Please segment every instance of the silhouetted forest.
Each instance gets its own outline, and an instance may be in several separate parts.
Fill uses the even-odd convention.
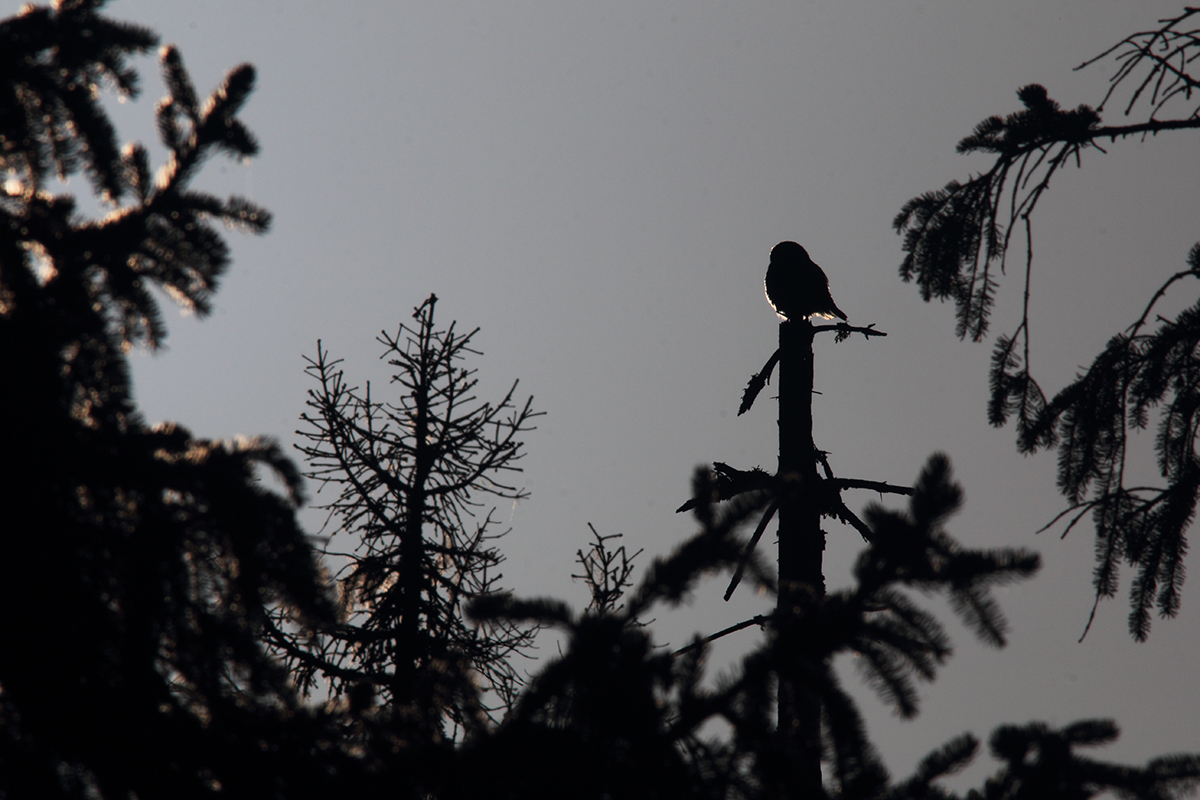
[[[854,700],[832,665],[837,654],[856,653],[867,685],[903,718],[918,714],[917,683],[932,680],[951,654],[949,635],[928,605],[937,594],[985,644],[1003,646],[1008,625],[990,589],[1034,576],[1039,558],[1023,549],[966,549],[950,532],[963,496],[944,454],[914,466],[911,488],[835,476],[811,437],[812,338],[827,333],[865,347],[879,330],[810,324],[807,313],[841,313],[830,297],[788,299],[797,317],[780,324],[780,350],[754,382],[780,369],[781,454],[777,474],[717,464],[695,470],[689,502],[694,531],[669,554],[641,563],[612,537],[594,533],[576,565],[592,599],[585,610],[499,584],[502,537],[490,503],[523,497],[518,464],[539,411],[512,386],[495,400],[481,400],[471,364],[474,332],[438,320],[433,294],[379,341],[395,379],[385,400],[354,380],[320,342],[308,362],[311,388],[297,464],[271,439],[201,440],[178,423],[147,424],[133,401],[127,353],[165,342],[160,297],[206,316],[230,260],[224,229],[266,234],[271,214],[244,197],[219,198],[194,189],[195,175],[213,159],[254,157],[259,145],[238,116],[255,86],[253,66],[235,66],[209,94],[198,92],[177,49],[157,49],[164,96],[154,113],[165,159],[155,166],[141,144],[122,144],[102,104],[103,92],[135,97],[143,81],[129,61],[159,46],[157,33],[103,16],[100,0],[66,0],[0,21],[0,351],[3,434],[0,512],[0,796],[15,798],[696,798],[1085,798],[1105,793],[1157,800],[1186,794],[1200,782],[1200,755],[1173,755],[1132,767],[1095,760],[1082,751],[1118,736],[1113,721],[1087,720],[1055,728],[1036,722],[1000,727],[988,739],[998,769],[978,788],[960,796],[943,782],[975,758],[981,742],[966,732],[933,751],[909,777],[891,777],[868,738]],[[748,583],[780,600],[775,612],[748,622],[764,632],[727,675],[704,672],[710,630],[674,654],[656,646],[648,620],[713,587],[712,578]],[[982,126],[976,138],[1017,159],[1056,130],[1077,146],[1096,123],[1084,112],[1063,112],[1034,90],[1022,91],[1029,113]],[[848,587],[826,589],[819,558],[823,518],[847,521],[865,539]],[[296,520],[307,499],[306,480],[334,489],[325,509],[347,551],[336,565]],[[962,226],[919,204],[898,225],[920,219],[928,238],[909,235],[909,253],[945,253]],[[1161,446],[1172,475],[1191,476],[1190,408],[1180,399]],[[1190,364],[1183,350],[1136,338],[1139,357],[1163,364],[1178,398]],[[1031,444],[1058,444],[1065,403],[1050,402],[1021,430]],[[906,508],[851,510],[842,493],[862,488],[906,494]],[[558,633],[562,647],[526,672],[514,663],[542,629]],[[105,214],[84,215],[62,181],[80,175]],[[979,328],[986,300],[963,288],[964,332]],[[1015,363],[1001,357],[999,408],[1012,411]],[[758,543],[774,516],[781,520],[777,570]],[[927,259],[909,267],[933,295],[940,282]],[[1072,455],[1086,489],[1099,468]],[[1144,412],[1154,394],[1130,400]]]

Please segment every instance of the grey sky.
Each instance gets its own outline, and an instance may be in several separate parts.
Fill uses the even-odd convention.
[[[951,306],[927,306],[896,275],[902,252],[890,221],[906,200],[987,164],[955,155],[954,144],[985,116],[1018,110],[1017,88],[1038,81],[1064,106],[1099,102],[1113,67],[1071,68],[1180,7],[1171,3],[912,0],[827,3],[337,3],[120,1],[107,13],[152,27],[179,48],[202,93],[243,60],[259,67],[259,85],[243,116],[264,150],[250,166],[212,162],[201,185],[221,193],[244,193],[276,214],[271,234],[256,240],[232,236],[236,261],[206,322],[170,316],[169,353],[134,360],[138,397],[150,420],[177,419],[204,436],[264,433],[290,443],[308,389],[302,359],[321,337],[353,380],[386,383],[375,334],[398,325],[432,290],[442,321],[480,327],[482,396],[499,395],[513,377],[547,415],[527,440],[524,483],[533,493],[511,515],[506,584],[523,594],[585,599],[569,577],[590,523],[652,553],[667,550],[690,530],[689,520],[675,514],[695,465],[714,460],[775,468],[775,409],[769,389],[747,417],[735,417],[741,389],[775,346],[776,321],[761,292],[769,249],[782,238],[800,241],[828,274],[834,298],[854,324],[876,324],[888,338],[816,343],[815,437],[842,476],[908,483],[936,449],[950,454],[968,502],[949,530],[971,546],[1033,546],[1046,562],[1038,579],[1000,594],[1013,629],[1009,649],[987,652],[951,621],[957,654],[925,696],[918,720],[898,723],[866,691],[859,693],[876,741],[894,773],[907,774],[916,759],[964,729],[985,737],[997,723],[1114,716],[1124,731],[1119,744],[1095,755],[1132,760],[1199,747],[1200,586],[1187,585],[1180,619],[1157,623],[1148,645],[1127,639],[1125,595],[1104,605],[1087,641],[1076,644],[1091,605],[1092,531],[1033,533],[1063,508],[1054,488],[1054,455],[1020,458],[1010,429],[994,431],[985,422],[988,345],[957,342]],[[1192,134],[1116,144],[1058,177],[1035,222],[1034,369],[1053,392],[1136,314],[1197,238],[1195,190],[1200,173]],[[654,630],[676,645],[695,630],[712,632],[763,610],[767,600],[743,594],[722,604],[723,581],[706,586],[690,609],[660,614]],[[120,107],[121,135],[152,140],[152,108],[163,89],[151,68],[141,101]],[[830,587],[841,586],[862,540],[830,522],[827,561]],[[993,320],[996,333],[1015,327],[1020,286],[1008,282]],[[727,640],[713,656],[717,671],[758,635],[752,629]],[[848,496],[852,509],[876,498]]]

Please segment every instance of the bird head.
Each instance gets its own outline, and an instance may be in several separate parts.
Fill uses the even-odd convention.
[[[784,241],[779,243],[772,248],[770,258],[771,262],[779,261],[784,262],[796,259],[808,259],[809,257],[805,249],[797,243],[792,241]]]

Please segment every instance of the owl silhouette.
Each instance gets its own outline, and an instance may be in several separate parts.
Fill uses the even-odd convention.
[[[812,261],[805,249],[795,242],[783,241],[772,248],[769,265],[765,279],[765,290],[768,301],[779,316],[791,320],[806,319],[812,317],[847,319],[846,315],[834,303],[829,290],[827,277],[822,269]]]

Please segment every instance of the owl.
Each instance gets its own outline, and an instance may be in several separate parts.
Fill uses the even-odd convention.
[[[768,301],[779,316],[791,320],[806,319],[813,316],[829,319],[836,317],[846,321],[846,315],[834,303],[829,290],[827,277],[821,268],[812,261],[804,248],[794,242],[784,241],[776,245],[771,251],[770,262],[765,279],[765,290]]]

